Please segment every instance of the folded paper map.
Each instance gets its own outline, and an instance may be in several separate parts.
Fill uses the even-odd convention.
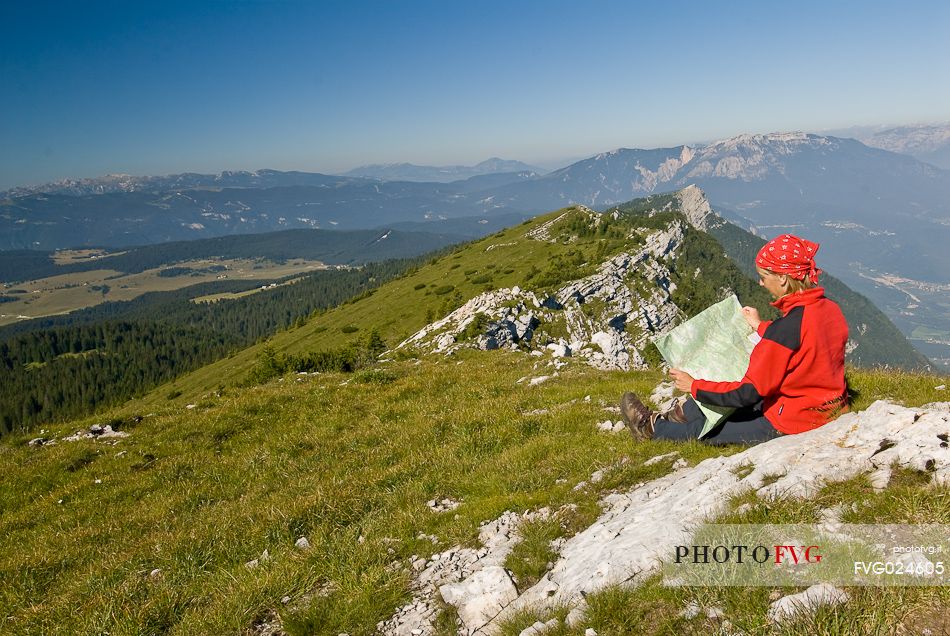
[[[712,306],[653,341],[670,367],[684,370],[695,378],[713,381],[740,381],[748,368],[751,352],[758,337],[741,315],[741,307],[737,297],[733,295]],[[703,437],[732,412],[734,408],[708,405],[696,402],[708,421],[699,436]]]

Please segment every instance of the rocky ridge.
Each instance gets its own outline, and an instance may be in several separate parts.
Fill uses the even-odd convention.
[[[466,345],[486,350],[503,348],[528,350],[537,354],[549,351],[557,358],[576,357],[597,368],[626,370],[646,367],[642,353],[650,338],[672,328],[684,315],[671,299],[676,286],[671,279],[671,266],[685,237],[686,224],[676,220],[665,228],[647,234],[638,249],[620,253],[603,262],[594,274],[563,284],[547,296],[516,287],[483,292],[438,321],[431,323],[402,342],[396,348],[415,347],[425,351],[448,354]],[[705,231],[712,211],[701,190],[692,186],[677,194],[680,210],[694,227]],[[553,241],[550,231],[569,213],[565,213],[525,233],[528,240]],[[600,222],[600,214],[579,205],[578,210],[594,225]],[[566,332],[566,336],[552,337],[551,332]]]
[[[745,134],[712,143],[699,150],[690,163],[684,166],[684,172],[678,176],[678,183],[683,184],[693,179],[709,177],[721,177],[733,180],[753,181],[765,179],[770,173],[785,174],[785,161],[805,148],[813,151],[827,148],[829,152],[836,150],[839,144],[836,138],[798,132],[764,134]]]

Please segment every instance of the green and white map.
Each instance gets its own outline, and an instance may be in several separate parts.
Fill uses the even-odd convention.
[[[751,352],[758,338],[742,316],[740,303],[734,294],[664,334],[654,339],[654,343],[670,367],[684,370],[695,378],[713,381],[740,381],[748,368]],[[728,407],[711,406],[696,402],[708,420],[699,437],[703,437],[736,409]]]

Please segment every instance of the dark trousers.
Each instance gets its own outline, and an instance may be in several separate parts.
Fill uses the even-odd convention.
[[[748,407],[737,410],[712,430],[700,442],[712,445],[740,444],[753,445],[784,435],[773,427],[758,408]],[[706,423],[706,419],[693,399],[689,398],[684,405],[683,409],[688,422],[680,423],[659,419],[655,423],[654,439],[677,440],[682,441],[696,439]]]

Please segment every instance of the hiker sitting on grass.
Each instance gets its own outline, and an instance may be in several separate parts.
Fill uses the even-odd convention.
[[[770,303],[782,312],[782,318],[764,322],[753,307],[742,307],[743,317],[761,338],[752,351],[748,368],[743,378],[735,382],[716,382],[694,378],[683,370],[670,369],[676,388],[691,394],[665,413],[652,412],[634,393],[625,393],[621,400],[622,417],[636,439],[660,439],[681,440],[696,439],[707,421],[694,400],[713,406],[733,407],[737,410],[708,433],[701,441],[716,445],[734,443],[755,444],[786,434],[801,433],[821,426],[848,408],[844,364],[848,328],[839,306],[824,296],[824,288],[817,286],[819,271],[813,259],[820,245],[786,234],[769,241],[759,252],[755,261],[760,283],[776,300]]]

